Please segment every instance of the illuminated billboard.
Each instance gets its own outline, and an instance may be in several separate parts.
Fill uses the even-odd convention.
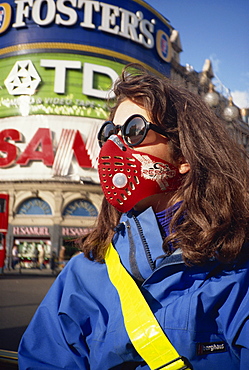
[[[127,0],[120,6],[119,0],[96,1],[84,0],[7,0],[0,4],[0,181],[24,179],[29,180],[45,180],[66,177],[75,181],[80,179],[98,182],[96,170],[96,159],[98,155],[98,149],[95,137],[99,126],[108,115],[107,97],[112,98],[111,87],[125,64],[132,62],[139,62],[155,72],[170,76],[171,45],[169,40],[172,29],[167,20],[145,2],[140,0]]]

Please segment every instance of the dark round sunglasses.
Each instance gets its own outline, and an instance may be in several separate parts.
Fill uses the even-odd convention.
[[[164,137],[168,137],[166,133],[159,127],[147,121],[143,116],[138,114],[134,114],[127,119],[123,125],[116,125],[111,121],[107,121],[101,126],[97,138],[101,148],[111,135],[117,135],[120,130],[121,132],[122,138],[127,145],[133,147],[138,145],[142,143],[146,136],[149,130],[152,130],[164,136]]]

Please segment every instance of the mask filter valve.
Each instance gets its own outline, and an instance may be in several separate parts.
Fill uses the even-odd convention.
[[[115,187],[120,188],[124,188],[126,185],[128,181],[127,176],[123,173],[116,173],[113,177],[112,182]]]

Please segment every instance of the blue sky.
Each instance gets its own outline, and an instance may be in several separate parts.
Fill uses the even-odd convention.
[[[212,81],[216,84],[218,92],[222,88],[226,96],[229,88],[235,104],[242,108],[249,108],[249,0],[147,0],[145,1],[169,20],[172,27],[179,31],[183,51],[180,55],[180,61],[181,65],[190,64],[196,71],[200,72],[206,59],[211,59],[213,64],[213,70],[218,79]]]

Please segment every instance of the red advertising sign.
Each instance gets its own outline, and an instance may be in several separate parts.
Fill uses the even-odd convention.
[[[0,271],[3,269],[4,265],[6,250],[6,239],[5,237],[8,230],[8,223],[9,203],[9,195],[7,194],[0,194]]]
[[[8,219],[9,199],[9,195],[7,194],[0,194],[0,233],[7,233],[8,229]]]

